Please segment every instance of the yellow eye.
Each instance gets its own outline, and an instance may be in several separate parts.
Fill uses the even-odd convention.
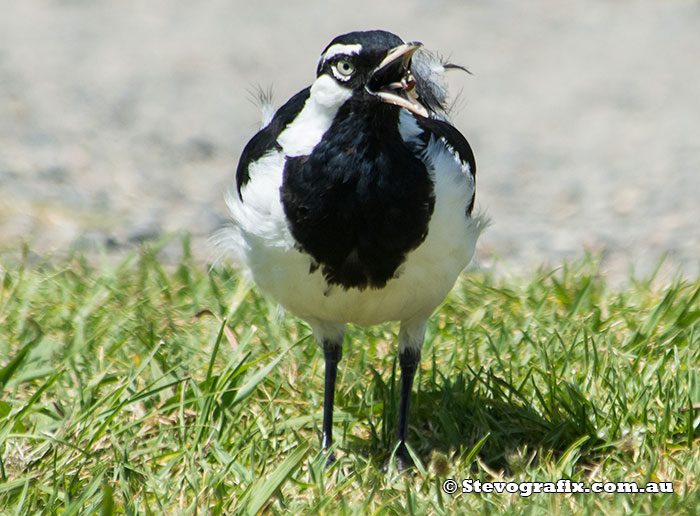
[[[340,75],[344,77],[348,77],[354,73],[355,69],[354,65],[347,60],[341,59],[335,64],[334,68]]]

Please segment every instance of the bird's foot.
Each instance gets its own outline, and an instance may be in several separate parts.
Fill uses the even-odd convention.
[[[400,442],[394,454],[389,456],[382,467],[382,472],[386,473],[389,469],[390,464],[393,458],[395,462],[396,469],[400,474],[414,467],[414,463],[410,455],[404,442]]]

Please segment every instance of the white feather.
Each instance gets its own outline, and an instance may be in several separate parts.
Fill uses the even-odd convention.
[[[327,49],[325,53],[321,57],[321,63],[337,55],[354,55],[358,54],[362,49],[362,45],[358,44],[334,44]]]
[[[325,133],[330,127],[338,110],[343,103],[351,97],[352,90],[341,85],[328,75],[324,74],[315,80],[311,88],[309,97],[301,111],[294,121],[279,135],[277,141],[283,149],[285,154],[290,157],[308,155],[322,138]]]
[[[268,126],[274,117],[275,112],[275,108],[271,102],[266,102],[261,105],[261,121],[260,130]]]
[[[422,131],[415,117],[407,109],[401,109],[399,116],[399,133],[404,142],[415,144],[422,143],[419,137],[422,133]]]

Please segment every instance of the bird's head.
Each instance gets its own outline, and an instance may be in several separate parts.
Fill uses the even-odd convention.
[[[416,89],[416,78],[411,69],[413,54],[421,47],[421,43],[415,42],[406,43],[399,37],[389,32],[378,30],[347,33],[337,37],[324,49],[318,64],[316,81],[324,85],[324,89],[332,89],[341,93],[339,97],[351,96],[356,99],[373,102],[383,102],[405,108],[418,115],[425,117],[429,116],[428,110],[420,101]]]

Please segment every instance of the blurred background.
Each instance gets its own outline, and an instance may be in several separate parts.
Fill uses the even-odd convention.
[[[626,277],[631,266],[645,274],[668,252],[666,267],[696,276],[700,259],[700,4],[697,0],[583,1],[407,1],[388,3],[364,0],[338,2],[134,0],[0,0],[0,250],[18,249],[24,240],[36,254],[59,256],[78,246],[93,252],[103,247],[116,253],[179,229],[192,232],[195,255],[205,264],[213,255],[206,238],[227,220],[223,194],[232,183],[239,153],[258,127],[259,112],[250,91],[272,86],[277,106],[312,81],[319,53],[334,36],[351,30],[384,28],[470,68],[474,76],[453,72],[450,81],[457,98],[453,121],[473,145],[477,160],[477,203],[493,220],[478,246],[477,266],[521,270],[583,256],[584,252],[602,253],[602,270],[612,277]]]

